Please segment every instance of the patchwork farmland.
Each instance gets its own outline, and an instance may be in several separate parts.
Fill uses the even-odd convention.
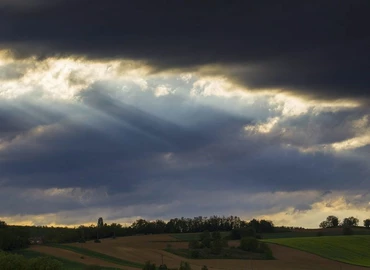
[[[200,270],[204,264],[210,269],[239,270],[252,269],[256,270],[269,269],[283,270],[296,269],[329,270],[333,269],[350,270],[370,269],[363,266],[369,266],[370,252],[368,248],[370,241],[370,236],[343,236],[321,237],[266,239],[273,253],[275,260],[245,260],[223,259],[188,259],[166,251],[169,246],[174,249],[187,248],[188,243],[184,234],[180,241],[178,235],[162,234],[164,235],[153,235],[131,236],[112,239],[102,239],[100,244],[89,241],[85,243],[77,243],[51,246],[36,246],[31,248],[39,252],[86,264],[95,264],[116,269],[141,269],[145,262],[149,260],[159,266],[162,261],[171,269],[177,269],[181,261],[188,261],[194,270]],[[229,246],[237,246],[240,241],[229,241]],[[196,236],[187,235],[189,240]],[[344,247],[347,242],[347,249]],[[358,266],[352,264],[364,265]]]

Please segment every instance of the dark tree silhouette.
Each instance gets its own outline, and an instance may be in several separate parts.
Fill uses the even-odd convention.
[[[348,227],[357,226],[359,222],[359,219],[358,219],[354,217],[349,217],[347,219],[346,217],[343,221],[343,224],[341,225]]]
[[[370,228],[370,219],[365,219],[363,222],[365,227],[368,228]]]
[[[328,216],[325,221],[322,221],[319,226],[322,228],[331,228],[338,227],[339,223],[339,221],[338,217],[331,215],[332,216]]]

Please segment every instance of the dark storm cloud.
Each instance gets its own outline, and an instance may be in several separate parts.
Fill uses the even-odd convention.
[[[351,1],[277,1],[231,2],[217,1],[207,2],[195,1],[191,2],[173,1],[126,1],[112,0],[108,2],[80,0],[66,0],[44,6],[40,9],[8,7],[0,4],[0,41],[2,46],[16,49],[19,57],[35,54],[39,56],[78,54],[99,58],[106,57],[125,57],[147,60],[159,68],[190,67],[206,64],[243,65],[240,69],[228,74],[238,82],[252,88],[281,88],[288,91],[298,91],[302,94],[323,98],[368,98],[369,76],[370,71],[368,62],[370,42],[369,32],[367,27],[370,23],[367,13],[370,8],[370,2],[365,0]],[[227,67],[218,72],[224,74],[230,73]]]
[[[107,209],[123,206],[124,212],[107,213],[106,217],[115,218],[125,216],[167,217],[218,214],[240,213],[240,198],[278,191],[298,192],[314,190],[321,192],[333,191],[346,192],[369,189],[368,149],[359,149],[356,153],[359,157],[336,155],[332,153],[303,154],[293,148],[285,148],[281,143],[294,141],[297,146],[307,146],[305,141],[295,137],[301,137],[310,122],[317,123],[316,131],[324,134],[311,142],[312,144],[335,141],[351,135],[349,122],[363,117],[367,111],[353,110],[334,113],[322,112],[310,117],[296,116],[281,121],[279,128],[295,128],[290,137],[285,137],[278,133],[253,135],[243,129],[255,120],[245,115],[189,102],[186,97],[175,98],[170,95],[154,99],[152,93],[135,89],[120,96],[111,89],[103,88],[102,84],[95,84],[80,93],[77,103],[54,102],[50,104],[39,99],[2,101],[0,113],[1,120],[0,133],[0,183],[4,207],[0,211],[0,215],[54,213],[58,211],[83,211],[96,208]],[[249,211],[274,208],[277,212],[293,205],[298,210],[307,210],[316,198],[298,202],[294,197],[278,205],[274,200],[251,197],[247,203]],[[74,188],[66,195],[48,195],[47,190],[54,188]],[[128,98],[134,93],[140,96],[140,100],[151,100],[138,105],[135,98]],[[225,107],[235,105],[234,100],[223,100]],[[330,135],[328,129],[342,135]],[[252,111],[258,103],[247,109]],[[197,213],[193,212],[197,204]]]
[[[114,99],[98,90],[91,89],[81,94],[82,105],[73,107],[62,117],[55,117],[51,108],[46,107],[41,115],[50,121],[34,121],[32,108],[18,118],[19,111],[13,110],[7,115],[3,114],[3,119],[13,119],[4,128],[20,135],[17,140],[3,136],[2,142],[11,144],[1,151],[0,167],[3,178],[10,179],[2,185],[42,188],[63,187],[82,187],[86,188],[104,186],[113,194],[121,192],[132,192],[140,186],[145,188],[150,181],[158,184],[164,196],[169,183],[176,183],[177,187],[213,190],[238,188],[259,191],[275,190],[280,191],[291,191],[315,189],[324,190],[332,189],[345,190],[354,187],[345,179],[364,179],[368,173],[365,163],[345,157],[336,157],[331,154],[303,155],[294,149],[285,149],[279,145],[281,138],[268,136],[253,137],[244,132],[243,128],[251,119],[238,117],[209,108],[203,108],[198,115],[203,120],[191,126],[184,126],[179,123],[170,122],[144,110]],[[160,190],[144,197],[136,196],[137,202],[141,200],[156,202]],[[46,128],[40,133],[26,132],[39,126]],[[189,116],[194,118],[193,109],[189,108]]]

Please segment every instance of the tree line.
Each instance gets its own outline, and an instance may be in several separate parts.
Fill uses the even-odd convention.
[[[28,247],[29,241],[29,232],[26,227],[16,226],[8,226],[5,222],[1,221],[0,222],[0,250],[8,251],[25,248]]]
[[[242,220],[236,216],[223,217],[217,216],[206,217],[198,216],[200,217],[188,218],[175,218],[168,221],[167,223],[161,220],[151,221],[147,221],[143,219],[140,219],[135,222],[129,227],[138,234],[143,234],[176,233],[193,233],[207,231],[211,232],[218,231],[231,231],[231,230],[249,227],[253,227],[258,232],[273,232],[274,225],[272,221],[251,219],[249,222]]]
[[[333,215],[331,215],[327,217],[326,220],[322,221],[319,225],[320,228],[326,228],[345,227],[354,227],[359,226],[359,219],[352,216],[350,217],[344,218],[343,221],[340,221],[338,217]],[[363,222],[364,227],[369,228],[370,228],[370,219],[364,219]]]
[[[251,227],[258,233],[268,233],[274,231],[274,224],[270,221],[253,219],[249,222],[242,220],[236,216],[223,217],[218,216],[204,217],[201,216],[192,218],[174,218],[166,222],[162,220],[148,221],[143,219],[139,219],[129,226],[123,226],[117,223],[108,224],[99,219],[100,223],[95,225],[74,227],[76,228],[40,226],[13,226],[7,225],[4,221],[0,221],[0,250],[13,250],[29,246],[29,239],[34,237],[42,239],[42,243],[57,243],[82,242],[99,238],[119,237],[143,234],[180,233],[193,233],[207,231],[212,232],[233,231],[244,228]]]

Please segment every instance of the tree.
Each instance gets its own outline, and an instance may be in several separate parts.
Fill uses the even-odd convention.
[[[332,216],[328,216],[326,220],[327,220],[329,227],[338,227],[339,223],[339,221],[338,217],[331,215]]]
[[[365,227],[368,228],[370,228],[370,219],[365,219],[363,222]]]
[[[35,270],[48,269],[59,270],[63,269],[63,264],[59,261],[55,259],[48,257],[39,257],[37,258],[36,258],[29,260],[28,265],[28,270]]]
[[[211,240],[211,235],[209,231],[205,231],[201,234],[200,238],[201,242],[203,245],[204,246],[208,248],[211,246],[212,238]]]
[[[180,264],[179,270],[191,270],[191,267],[189,263],[187,262],[182,261]]]
[[[156,265],[151,263],[150,261],[147,261],[142,269],[145,270],[156,270]]]
[[[97,234],[96,241],[97,239],[96,243],[100,242],[99,241],[99,232],[104,225],[103,220],[103,218],[101,217],[99,217],[97,225]]]
[[[342,225],[346,227],[350,227],[357,226],[359,222],[359,219],[358,219],[354,217],[347,217],[349,218],[345,218],[343,221],[343,224]]]
[[[27,265],[27,261],[23,256],[14,254],[7,254],[3,252],[0,251],[0,265],[2,270],[13,270],[15,269],[24,270],[28,269]]]
[[[258,249],[259,244],[257,239],[252,237],[245,237],[241,239],[240,245],[240,249],[241,249],[245,251],[256,252]]]
[[[101,217],[99,217],[97,225],[98,228],[100,228],[104,226],[103,218]]]
[[[232,240],[238,240],[244,237],[256,237],[256,232],[254,228],[252,227],[247,227],[245,228],[241,228],[232,230],[230,235]]]
[[[217,240],[221,239],[221,233],[218,231],[214,231],[212,234],[212,239]]]
[[[329,226],[328,222],[325,220],[326,221],[322,221],[319,225],[320,228],[328,228]]]
[[[272,259],[274,258],[272,252],[272,251],[268,245],[267,243],[263,242],[259,242],[258,252],[259,251],[261,253],[265,254],[265,258],[268,259]]]
[[[274,230],[274,226],[272,221],[260,220],[260,232],[263,233],[272,233]]]
[[[259,233],[261,232],[261,228],[260,223],[258,220],[254,219],[253,219],[249,222],[249,226],[253,228],[255,231],[255,232]]]
[[[338,217],[331,215],[332,216],[328,216],[325,221],[322,221],[319,226],[322,228],[331,228],[338,227],[339,223],[339,221]]]
[[[196,240],[193,240],[189,242],[188,247],[190,249],[198,249],[202,247],[202,243]]]
[[[223,244],[221,239],[218,239],[214,240],[211,244],[211,253],[214,254],[219,254],[221,253],[223,248]]]
[[[190,252],[190,256],[191,258],[196,259],[200,257],[200,253],[199,250],[191,250]]]

